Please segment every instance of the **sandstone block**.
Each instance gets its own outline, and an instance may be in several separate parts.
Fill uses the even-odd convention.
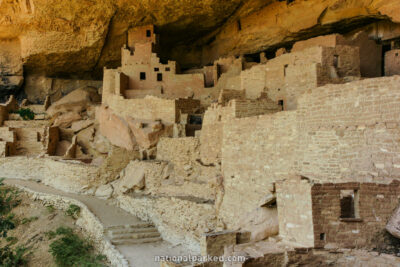
[[[398,207],[390,218],[386,226],[386,229],[389,233],[397,238],[400,238],[400,207]]]
[[[129,168],[129,165],[125,170],[124,174],[121,180],[119,181],[118,186],[118,191],[124,194],[132,190],[138,189],[140,190],[144,189],[145,185],[145,173],[144,169],[137,169]]]
[[[107,199],[111,197],[114,190],[113,187],[109,184],[105,184],[107,185],[102,185],[96,189],[95,196],[100,198]]]
[[[116,115],[108,108],[102,106],[97,108],[96,117],[99,122],[100,128],[100,133],[110,141],[113,145],[124,148],[130,151],[134,150],[136,143],[133,135],[131,130],[125,120],[120,117]]]
[[[94,121],[92,120],[81,120],[72,123],[71,128],[74,132],[78,132],[89,127],[90,126],[94,124]]]
[[[81,119],[81,115],[79,113],[75,112],[67,112],[57,117],[54,122],[53,126],[59,127],[62,128],[67,128],[71,126],[73,122],[77,121]]]

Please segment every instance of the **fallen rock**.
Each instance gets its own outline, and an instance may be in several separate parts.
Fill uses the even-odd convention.
[[[136,143],[133,135],[128,125],[125,120],[116,115],[108,108],[102,106],[97,108],[96,117],[99,123],[99,127],[100,133],[110,141],[114,145],[119,147],[124,148],[130,151],[134,150]]]
[[[81,121],[76,121],[72,123],[71,128],[75,133],[87,128],[94,124],[94,121],[92,120],[79,120]]]
[[[390,218],[386,226],[386,230],[392,235],[395,237],[400,239],[400,205],[394,212]]]
[[[253,241],[258,241],[263,240],[269,237],[277,235],[279,233],[279,229],[278,214],[277,208],[258,208],[244,215],[239,222],[241,232],[242,231],[247,231],[251,233],[250,240]]]
[[[80,120],[81,120],[81,115],[75,112],[67,112],[57,117],[54,122],[53,125],[54,126],[62,128],[67,128],[71,126],[73,122]]]
[[[118,184],[118,191],[123,194],[136,189],[140,190],[144,189],[145,185],[145,173],[144,169],[137,169],[129,168],[129,164],[128,166],[125,170],[124,175]]]
[[[94,103],[100,102],[101,98],[97,93],[97,89],[93,87],[84,87],[75,90],[54,103],[49,107],[46,111],[48,115],[53,116],[59,113],[73,112],[77,113],[81,112]]]
[[[102,185],[98,187],[95,193],[95,196],[104,199],[108,199],[112,196],[113,192],[114,191],[112,186],[109,184],[105,184],[107,185]]]

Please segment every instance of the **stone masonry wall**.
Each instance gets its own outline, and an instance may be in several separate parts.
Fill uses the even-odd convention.
[[[115,114],[124,117],[130,116],[135,118],[142,119],[151,120],[160,119],[164,122],[174,123],[177,122],[175,104],[175,100],[170,100],[152,97],[147,97],[143,99],[124,99],[123,97],[114,95],[110,95],[106,100],[106,104],[108,104]]]
[[[397,115],[400,111],[400,76],[387,78],[378,78],[349,83],[342,85],[329,85],[315,89],[303,95],[299,100],[299,107],[297,113],[298,140],[296,152],[298,160],[297,172],[303,176],[316,178],[326,181],[332,180],[361,181],[365,180],[374,181],[381,180],[385,178],[400,178],[400,148],[397,142],[400,136],[400,120]]]
[[[358,183],[320,184],[315,184],[312,188],[312,208],[314,231],[315,247],[322,247],[326,244],[331,243],[335,243],[341,247],[352,248],[357,248],[372,247],[377,244],[374,240],[382,231],[393,212],[397,208],[400,195],[400,183],[396,182],[391,184]],[[349,219],[341,219],[340,194],[340,190],[357,190],[358,196],[358,207],[359,218],[355,220]]]
[[[400,49],[396,49],[394,50],[393,50],[386,52],[385,57],[385,75],[388,76],[396,75],[400,75]]]
[[[273,182],[288,176],[294,163],[295,157],[293,150],[296,144],[297,130],[295,126],[296,122],[296,112],[281,112],[271,115],[266,115],[233,120],[223,125],[222,156],[222,170],[224,178],[224,185],[225,193],[221,209],[221,216],[228,227],[234,228],[239,219],[240,215],[257,207],[258,203],[269,191]]]
[[[283,182],[278,182],[276,185],[276,191],[278,212],[279,228],[279,234],[282,238],[284,240],[296,243],[308,247],[314,247],[313,214],[311,192],[311,186],[307,180],[301,180],[299,176],[294,179],[289,179]]]
[[[400,111],[400,76],[370,79],[339,85],[329,85],[316,88],[300,97],[297,111],[285,112],[269,115],[232,120],[222,125],[222,170],[224,177],[225,194],[221,209],[221,218],[233,228],[241,211],[254,209],[262,197],[267,194],[273,182],[288,177],[291,173],[322,181],[336,181],[381,182],[400,178],[400,147],[397,142],[400,137],[400,120],[397,115]]]

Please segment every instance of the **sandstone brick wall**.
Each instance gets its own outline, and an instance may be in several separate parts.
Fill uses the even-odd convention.
[[[245,90],[246,96],[247,98],[254,99],[258,98],[265,90],[266,88],[266,67],[263,63],[259,65],[253,66],[251,69],[243,71],[241,74],[241,90]]]
[[[388,76],[396,75],[400,75],[400,49],[396,49],[386,52],[385,57],[385,75]]]
[[[228,123],[223,124],[222,155],[222,171],[224,178],[224,183],[225,193],[221,209],[221,216],[228,226],[234,228],[239,219],[241,214],[256,208],[261,198],[268,193],[272,182],[288,177],[295,160],[295,154],[293,151],[296,145],[297,130],[296,127],[296,112],[281,112],[271,115],[264,115],[257,117],[252,117],[232,120]]]
[[[326,244],[331,243],[337,243],[340,247],[355,248],[362,248],[367,247],[371,248],[377,243],[373,239],[377,237],[384,229],[388,220],[398,205],[398,201],[400,197],[400,182],[389,184],[360,183],[316,184],[312,187],[312,209],[314,229],[315,247],[322,247]],[[341,214],[340,201],[340,190],[358,190],[359,200],[359,220],[350,220],[340,219]]]
[[[350,46],[354,46],[359,48],[359,52],[358,57],[360,61],[360,72],[362,77],[377,77],[381,76],[382,58],[382,46],[377,44],[374,40],[371,40],[366,32],[363,31],[343,36],[339,34],[335,34],[320,36],[303,41],[296,42],[293,47],[291,51],[296,52],[301,51],[314,46],[333,47],[345,45]]]
[[[300,98],[297,118],[299,141],[296,151],[298,159],[297,172],[305,176],[322,179],[326,181],[342,179],[349,180],[359,180],[368,179],[372,181],[383,178],[400,178],[400,165],[398,156],[400,149],[396,141],[400,134],[398,114],[400,110],[400,96],[399,87],[400,77],[370,79],[339,85],[329,85],[314,89]]]
[[[160,119],[165,122],[173,123],[177,122],[176,111],[176,107],[175,100],[170,100],[152,97],[147,97],[143,99],[124,99],[122,96],[111,95],[107,98],[106,102],[116,115],[117,114],[123,117],[130,116],[134,118],[151,120]]]
[[[276,192],[278,212],[279,228],[279,234],[284,240],[296,243],[306,247],[314,247],[313,214],[313,205],[311,195],[311,186],[307,180],[300,180],[300,177],[295,177],[295,179],[289,179],[284,182],[280,182],[276,184]]]
[[[265,64],[254,66],[252,68],[241,73],[241,88],[246,91],[246,96],[253,99],[258,97],[265,91],[271,99],[276,102],[283,100],[285,109],[292,110],[296,109],[297,105],[297,98],[310,89],[330,83],[342,83],[344,77],[351,76],[360,76],[360,65],[359,48],[349,46],[339,45],[335,47],[326,47],[316,46],[292,53],[284,54],[269,61]]]
[[[8,119],[8,110],[6,106],[2,105],[0,105],[0,126],[2,126],[4,121]]]
[[[288,177],[291,172],[317,180],[342,182],[347,181],[370,182],[386,181],[400,178],[400,148],[396,141],[400,136],[400,122],[398,116],[400,108],[399,76],[363,80],[340,85],[328,85],[312,89],[299,98],[298,110],[254,117],[231,120],[222,124],[222,171],[224,176],[225,194],[220,216],[233,227],[239,215],[244,210],[255,208],[262,197],[267,194],[272,182]]]
[[[280,107],[268,99],[250,100],[234,99],[225,107],[218,105],[211,106],[206,112],[204,117],[203,124],[200,136],[200,141],[201,145],[200,149],[201,159],[203,163],[209,164],[217,162],[220,162],[221,154],[223,130],[223,123],[231,123],[233,118],[241,118],[273,113],[280,111]]]

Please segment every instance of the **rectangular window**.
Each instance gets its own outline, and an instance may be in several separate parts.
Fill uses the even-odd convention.
[[[144,72],[140,72],[140,80],[146,80],[146,73]]]
[[[339,64],[339,56],[338,55],[334,55],[333,62],[333,66],[336,68],[338,68]]]
[[[340,218],[343,219],[355,219],[359,218],[359,197],[358,190],[341,190],[340,193],[340,206],[341,214]]]
[[[162,73],[157,73],[157,81],[162,81],[163,80]]]
[[[168,67],[165,68],[166,71],[170,71],[170,68]]]
[[[279,104],[282,108],[282,112],[284,109],[284,100],[279,100],[278,102],[278,106]]]
[[[159,71],[159,68],[154,68],[154,71],[157,72]]]
[[[288,64],[284,65],[284,75],[286,78],[287,72]]]
[[[146,37],[151,37],[151,30],[146,30]]]

